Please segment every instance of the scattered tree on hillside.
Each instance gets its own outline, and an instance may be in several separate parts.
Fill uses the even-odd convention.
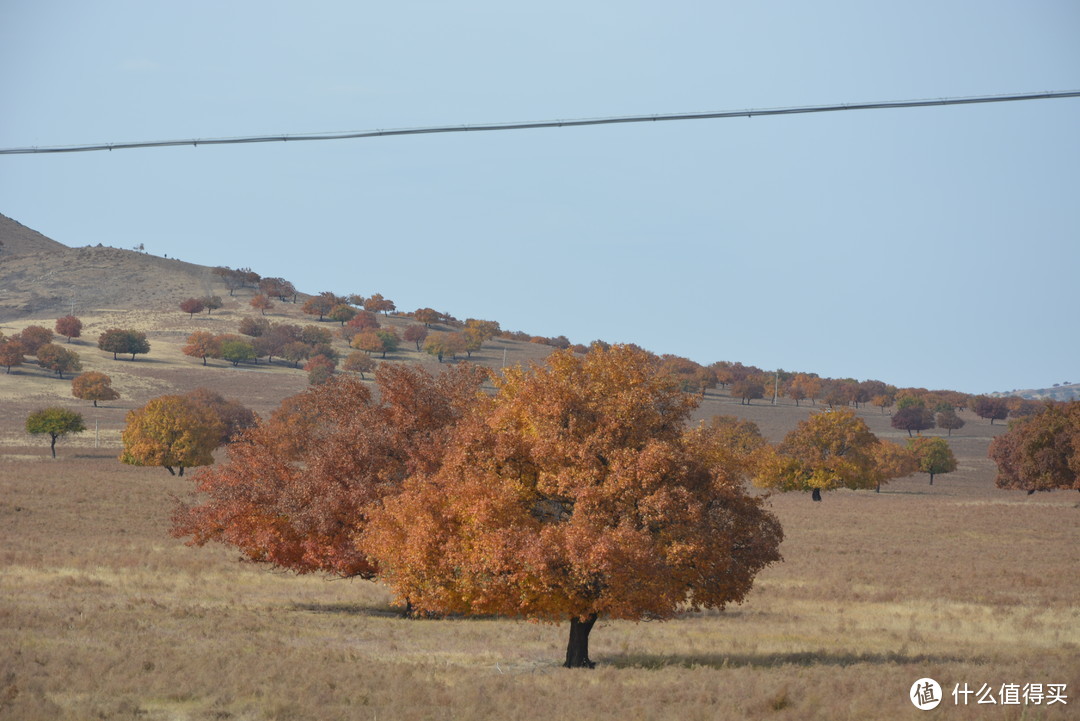
[[[394,302],[385,298],[378,292],[366,299],[363,306],[365,310],[375,313],[381,312],[385,315],[392,311],[397,310]]]
[[[1009,412],[1007,402],[1004,398],[995,398],[984,396],[976,396],[972,403],[971,408],[980,418],[989,419],[992,426],[995,420],[1003,420],[1007,417]]]
[[[298,341],[291,341],[282,346],[278,352],[278,355],[285,360],[293,364],[293,368],[298,368],[300,361],[305,360],[311,356],[311,346],[305,343]]]
[[[947,474],[957,469],[957,461],[951,449],[946,441],[939,437],[932,438],[926,437],[921,437],[908,440],[908,448],[916,457],[920,471],[929,474],[929,484],[932,486],[935,474]]]
[[[179,308],[184,312],[189,313],[189,318],[193,318],[194,314],[203,312],[201,311],[205,309],[203,302],[198,298],[190,297],[180,303]]]
[[[934,415],[928,408],[916,405],[898,409],[893,415],[891,421],[892,427],[901,430],[906,430],[911,438],[912,431],[916,431],[920,436],[922,430],[933,428],[935,424]]]
[[[333,377],[336,367],[336,362],[332,359],[324,355],[320,354],[312,357],[304,367],[304,369],[308,374],[309,385],[320,385],[325,383]]]
[[[134,362],[135,355],[149,353],[150,345],[144,332],[127,329],[110,328],[103,332],[98,338],[98,346],[101,350],[113,353],[114,361],[119,353],[130,353]]]
[[[429,354],[437,357],[440,363],[444,361],[444,356],[449,355],[454,358],[465,350],[465,343],[463,338],[460,333],[454,332],[447,332],[437,331],[429,335],[426,340],[423,347],[424,351]]]
[[[949,437],[953,429],[961,429],[966,423],[963,419],[959,417],[955,410],[949,409],[938,412],[935,418],[937,427],[947,429]]]
[[[54,335],[52,331],[42,326],[34,325],[30,325],[23,329],[19,334],[18,338],[24,350],[26,355],[36,355],[40,347],[53,341]]]
[[[253,344],[249,341],[239,336],[224,335],[217,338],[219,345],[219,357],[230,362],[236,367],[242,362],[251,362],[257,359]]]
[[[772,455],[763,461],[755,478],[757,485],[782,491],[811,491],[813,500],[821,501],[821,491],[843,487],[854,489],[876,487],[884,478],[876,464],[875,451],[879,440],[852,409],[841,408],[835,410],[813,414],[788,434]]]
[[[21,365],[24,361],[25,349],[20,340],[14,339],[7,339],[0,343],[0,365],[5,366],[8,375],[12,367]]]
[[[714,371],[699,364],[687,358],[673,355],[662,355],[661,360],[661,366],[664,372],[675,378],[684,392],[691,393],[703,394],[707,388],[714,388],[717,384],[716,375]]]
[[[82,369],[79,354],[58,344],[48,343],[39,347],[37,352],[38,364],[42,368],[56,373],[58,377],[62,379],[65,372],[76,372]]]
[[[431,325],[437,323],[441,318],[441,314],[437,311],[431,308],[420,308],[413,312],[413,316],[416,321],[423,324],[426,327],[430,328]]]
[[[212,311],[223,307],[223,301],[219,296],[213,295],[209,295],[201,298],[199,300],[207,311],[209,316],[212,312]]]
[[[95,371],[87,371],[75,377],[72,381],[72,396],[82,400],[89,400],[93,402],[94,407],[98,407],[98,402],[118,399],[121,395],[111,387],[111,378],[106,374]]]
[[[895,398],[892,392],[887,392],[875,396],[871,399],[871,403],[879,408],[882,414],[885,414],[885,409],[893,406],[895,402]]]
[[[731,387],[731,396],[741,398],[741,404],[750,405],[753,399],[759,399],[764,397],[765,389],[763,381],[758,377],[747,377],[734,382]]]
[[[359,373],[362,380],[365,378],[365,373],[374,371],[376,367],[376,361],[367,354],[360,351],[355,351],[346,356],[342,364],[342,370],[349,372]]]
[[[342,327],[350,320],[356,316],[358,311],[350,305],[346,303],[335,305],[329,312],[328,317],[332,320],[338,321]]]
[[[260,317],[256,318],[252,317],[243,317],[238,326],[238,333],[254,338],[259,337],[267,333],[271,330],[271,324],[267,319]]]
[[[250,301],[251,307],[260,311],[261,315],[265,315],[266,311],[273,307],[273,303],[267,295],[259,294],[252,297]]]
[[[287,302],[291,297],[296,303],[296,298],[297,292],[295,287],[291,282],[281,278],[263,278],[258,285],[260,292],[270,297],[275,297],[282,302]]]
[[[368,330],[356,334],[353,338],[350,344],[353,348],[363,351],[369,354],[374,353],[382,353],[385,357],[385,348],[383,338],[374,330]]]
[[[72,315],[67,315],[57,319],[55,326],[56,333],[67,338],[69,344],[72,338],[80,337],[82,328],[82,321],[78,318]]]
[[[456,368],[434,377],[415,366],[382,365],[376,373],[378,400],[359,379],[343,375],[283,401],[267,422],[263,422],[245,434],[245,442],[229,446],[227,462],[202,471],[196,477],[197,500],[178,508],[173,518],[173,535],[191,537],[190,543],[200,545],[213,541],[237,547],[246,558],[301,573],[321,572],[344,577],[375,577],[377,569],[371,558],[364,533],[368,517],[377,512],[383,498],[397,492],[406,477],[432,473],[441,462],[450,429],[475,400],[483,373],[471,368]]]
[[[998,488],[1026,490],[1029,494],[1057,489],[1069,489],[1080,490],[1080,400],[1064,403],[1047,403],[1041,413],[1010,422],[1008,431],[994,438],[989,447],[989,457],[997,463],[998,472],[995,483]]]
[[[344,300],[331,292],[327,291],[319,294],[308,299],[302,307],[302,311],[309,315],[317,315],[319,321],[323,321],[325,316],[327,315],[336,307],[343,304]]]
[[[418,353],[421,349],[421,344],[426,338],[428,334],[428,329],[425,325],[413,324],[406,327],[403,334],[403,340],[414,343]]]
[[[50,447],[53,459],[57,457],[55,447],[57,439],[68,434],[79,433],[86,429],[83,418],[79,413],[60,407],[50,407],[33,412],[27,417],[25,426],[28,433],[33,435],[48,434],[51,439]]]
[[[333,336],[331,330],[314,325],[308,325],[300,329],[299,340],[304,343],[310,346],[321,345],[328,345],[332,343]]]
[[[127,415],[125,428],[122,433],[123,450],[119,458],[124,463],[139,466],[163,466],[171,475],[184,474],[184,468],[212,464],[212,452],[220,443],[224,430],[222,421],[213,410],[184,396],[166,395],[151,400],[143,407],[130,411]]]
[[[204,366],[207,365],[207,358],[216,358],[220,357],[221,348],[217,337],[213,334],[207,331],[195,331],[188,337],[186,345],[182,347],[182,352],[190,357],[201,358]]]
[[[695,401],[659,370],[656,356],[618,345],[609,351],[578,356],[568,351],[553,353],[542,367],[504,369],[504,376],[495,376],[496,396],[478,400],[479,408],[459,423],[443,462],[431,475],[412,475],[369,521],[367,549],[378,565],[380,579],[419,610],[438,613],[493,614],[553,622],[570,621],[565,667],[593,667],[588,651],[589,634],[600,617],[634,620],[671,618],[686,608],[719,608],[745,599],[759,570],[780,560],[781,526],[760,498],[752,496],[711,461],[710,437],[684,429]]]

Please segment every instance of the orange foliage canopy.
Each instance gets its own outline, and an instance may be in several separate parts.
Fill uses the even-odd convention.
[[[462,365],[435,377],[416,367],[381,365],[375,375],[380,397],[377,401],[362,381],[343,375],[284,401],[270,420],[244,432],[239,440],[228,447],[229,462],[201,471],[196,478],[197,490],[205,495],[202,500],[179,507],[173,517],[173,533],[199,546],[213,540],[238,547],[246,557],[302,573],[318,571],[343,576],[373,577],[376,573],[363,534],[367,521],[381,500],[397,492],[404,479],[413,474],[432,472],[441,461],[449,429],[475,399],[484,372]]]
[[[759,498],[746,494],[742,478],[717,463],[724,429],[687,429],[685,423],[697,402],[660,369],[657,357],[633,347],[617,346],[579,356],[565,350],[551,354],[543,367],[505,369],[494,397],[484,397],[458,426],[441,468],[413,475],[369,523],[364,542],[379,564],[381,578],[419,610],[473,614],[497,614],[551,621],[571,619],[571,648],[577,623],[591,623],[599,616],[624,619],[671,618],[682,607],[720,607],[744,599],[758,570],[780,559],[781,526]],[[589,665],[586,646],[581,665]]]

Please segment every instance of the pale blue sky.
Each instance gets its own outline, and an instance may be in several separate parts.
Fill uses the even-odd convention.
[[[978,393],[1080,380],[1077,197],[1080,190],[1080,98],[1007,104],[346,141],[0,157],[0,212],[67,244],[145,245],[150,253],[286,276],[307,292],[384,293],[406,311],[429,305],[457,316],[495,318],[506,328],[588,341],[632,342],[706,363],[721,360]],[[1080,89],[1080,2],[549,2],[532,5],[502,2],[144,2],[0,0],[0,148],[772,107]]]

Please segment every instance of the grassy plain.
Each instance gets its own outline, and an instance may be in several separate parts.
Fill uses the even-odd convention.
[[[950,719],[1062,719],[1074,717],[1080,698],[1049,706],[954,706],[950,692],[955,684],[1044,683],[1066,683],[1072,698],[1080,687],[1080,577],[1080,498],[1075,494],[1025,495],[994,490],[980,458],[963,456],[961,470],[928,486],[924,475],[893,482],[880,493],[838,491],[813,504],[805,494],[776,495],[770,502],[785,526],[784,562],[762,573],[747,603],[721,612],[691,613],[665,623],[600,622],[591,635],[595,671],[568,671],[558,667],[568,629],[501,619],[406,620],[399,617],[388,594],[377,583],[299,577],[240,562],[228,548],[189,548],[167,534],[172,496],[188,493],[190,480],[169,477],[162,469],[126,467],[115,461],[114,443],[67,442],[54,463],[44,445],[16,437],[9,426],[0,455],[0,719],[549,719],[904,719],[923,714],[907,701],[908,688],[918,677],[935,677],[945,689],[946,701],[933,714]],[[781,428],[806,413],[803,408],[760,406],[749,410]],[[991,429],[972,418],[956,447],[985,445]],[[705,404],[719,411],[739,411],[738,404],[718,393]]]
[[[70,397],[70,385],[30,365],[0,376],[0,719],[476,719],[777,719],[822,720],[923,718],[907,698],[912,682],[928,675],[943,684],[946,700],[927,717],[950,719],[1076,719],[1080,705],[1080,493],[1026,495],[995,490],[987,443],[1003,429],[964,413],[967,425],[948,439],[961,465],[929,486],[924,474],[892,482],[879,493],[838,491],[813,504],[806,494],[775,495],[770,502],[785,527],[784,562],[762,572],[746,604],[720,612],[690,613],[665,623],[599,622],[592,635],[593,672],[560,668],[568,628],[497,619],[406,620],[402,617],[378,583],[294,576],[238,561],[236,553],[222,547],[190,548],[168,535],[170,510],[192,485],[157,468],[131,468],[116,461],[125,413],[153,396],[207,386],[264,413],[307,385],[305,373],[279,364],[234,368],[219,360],[205,367],[179,350],[191,331],[234,332],[252,293],[242,290],[220,310],[191,319],[174,308],[181,296],[202,294],[206,271],[177,276],[178,264],[131,254],[123,262],[163,266],[154,292],[138,304],[77,310],[85,325],[82,338],[72,343],[87,369],[107,372],[123,397],[98,409]],[[1067,684],[1068,705],[954,705],[952,688],[1025,683]],[[758,401],[749,407],[713,390],[696,415],[733,414],[751,418],[775,441],[816,408]],[[59,460],[48,459],[48,442],[27,436],[21,424],[30,410],[55,403],[83,411],[90,431],[58,443]],[[149,357],[117,362],[94,347],[98,332],[114,326],[144,329],[153,345]],[[474,356],[490,367],[542,358],[549,348],[499,339]],[[859,410],[877,435],[902,442],[887,416],[872,408]],[[51,326],[57,312],[8,319],[0,330],[10,335],[31,322]],[[279,305],[267,316],[276,321],[313,322],[293,305]],[[403,347],[389,362],[435,362]],[[46,276],[32,258],[25,260],[27,283]],[[391,317],[385,323],[403,327],[409,320]],[[103,274],[113,261],[101,251]]]

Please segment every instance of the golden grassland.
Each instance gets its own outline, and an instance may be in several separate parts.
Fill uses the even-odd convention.
[[[838,491],[813,504],[804,493],[775,496],[770,502],[785,526],[784,562],[762,573],[747,603],[719,612],[689,613],[668,622],[599,622],[592,635],[593,672],[560,668],[567,628],[500,619],[412,620],[401,618],[385,590],[376,583],[293,576],[236,560],[236,553],[220,547],[190,548],[167,535],[172,496],[186,494],[191,481],[170,477],[161,469],[122,467],[110,452],[67,445],[56,462],[30,447],[0,457],[0,719],[541,719],[571,716],[593,719],[901,719],[921,716],[906,696],[915,679],[930,675],[946,689],[946,702],[932,713],[955,719],[1063,719],[1074,717],[1080,697],[1063,706],[953,706],[953,684],[1066,683],[1071,697],[1080,689],[1080,611],[1076,604],[1080,558],[1080,494],[1012,494],[942,476],[931,489],[921,476],[894,482],[881,493]]]

